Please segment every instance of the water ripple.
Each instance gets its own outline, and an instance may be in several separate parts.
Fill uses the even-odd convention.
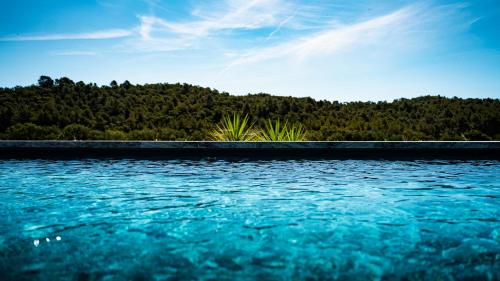
[[[0,160],[0,280],[35,279],[45,280],[68,279],[127,279],[276,280],[399,280],[500,279],[500,174],[500,161],[450,161],[442,160],[392,161],[367,160],[283,161],[202,161],[180,160],[158,161],[130,159],[107,159],[103,160]]]

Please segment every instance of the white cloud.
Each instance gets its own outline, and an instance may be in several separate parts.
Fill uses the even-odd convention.
[[[195,37],[202,37],[221,30],[248,29],[256,29],[264,27],[272,27],[279,23],[280,16],[289,13],[291,6],[282,0],[225,0],[222,5],[215,7],[206,7],[203,9],[197,8],[192,14],[201,19],[185,22],[172,22],[153,16],[140,16],[141,24],[139,30],[143,39],[151,39],[151,33],[156,30],[157,31],[169,32],[180,35],[185,35]],[[210,12],[210,10],[214,10],[219,12]]]
[[[23,35],[7,37],[0,37],[0,41],[48,41],[71,40],[93,40],[106,39],[121,38],[130,36],[134,33],[130,30],[118,29],[107,30],[87,33],[65,34],[57,34],[35,35],[31,36]]]
[[[193,8],[188,19],[175,21],[150,15],[139,15],[139,25],[130,29],[114,29],[87,33],[67,34],[25,35],[6,37],[0,37],[0,41],[92,40],[119,38],[127,38],[111,48],[114,52],[163,52],[192,49],[219,51],[222,57],[231,60],[225,70],[233,66],[282,57],[291,57],[303,60],[314,55],[328,55],[355,46],[370,44],[386,43],[388,37],[395,38],[406,32],[417,31],[423,26],[434,28],[446,14],[461,8],[460,6],[442,6],[428,10],[429,6],[424,4],[410,6],[385,15],[369,18],[362,14],[360,16],[363,20],[354,23],[340,24],[341,18],[335,16],[336,10],[332,9],[329,0],[320,5],[286,0],[223,0],[204,2]],[[239,33],[235,31],[259,29],[258,33]],[[282,42],[271,47],[270,42]],[[233,54],[231,58],[223,55],[228,53]],[[66,55],[85,55],[76,53]],[[282,30],[287,32],[282,34]]]
[[[58,56],[95,56],[99,54],[97,52],[87,51],[62,51],[60,52],[55,52],[51,53],[51,55]]]
[[[295,17],[298,11],[298,9],[296,9],[294,13],[286,18],[282,21],[279,24],[267,37],[265,41],[269,41],[274,35],[280,31],[283,26]]]
[[[203,3],[192,10],[190,19],[183,21],[171,21],[167,19],[148,15],[139,16],[140,24],[135,30],[138,36],[127,41],[121,49],[133,49],[137,51],[158,52],[192,49],[215,48],[223,49],[227,40],[234,40],[231,31],[246,30],[253,30],[265,28],[275,28],[268,36],[268,40],[284,26],[290,24],[298,9],[290,1],[280,0],[226,0]]]
[[[296,39],[271,47],[257,48],[243,54],[237,59],[232,61],[226,69],[226,70],[234,66],[282,57],[292,57],[301,60],[312,56],[329,54],[354,46],[377,43],[385,36],[392,33],[404,32],[405,27],[404,23],[410,22],[413,16],[418,12],[418,8],[411,6],[399,10],[392,13],[349,25],[337,26],[332,26],[328,29]]]

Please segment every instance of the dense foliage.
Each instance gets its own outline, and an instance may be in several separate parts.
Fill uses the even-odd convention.
[[[214,90],[185,84],[157,84],[133,85],[127,81],[119,85],[114,81],[108,86],[100,86],[73,81],[64,77],[54,81],[49,77],[41,76],[37,85],[11,88],[0,88],[0,139],[65,139],[206,140],[211,138],[210,134],[223,117],[235,113],[249,116],[250,122],[263,126],[267,119],[279,119],[302,125],[307,131],[307,139],[314,140],[500,140],[500,99],[467,99],[427,96],[410,99],[399,99],[392,102],[357,102],[343,103],[307,98],[282,97],[265,94],[234,96]]]

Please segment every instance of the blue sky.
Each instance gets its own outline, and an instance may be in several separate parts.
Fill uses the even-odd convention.
[[[309,96],[319,99],[347,101],[360,100],[390,100],[403,97],[409,98],[422,95],[433,95],[500,98],[500,5],[497,0],[470,1],[338,0],[162,0],[75,0],[27,1],[20,0],[0,2],[0,86],[8,87],[34,84],[40,75],[67,76],[74,80],[107,84],[113,80],[121,81],[128,80],[133,83],[184,82],[214,88],[234,94],[265,92],[278,95]]]

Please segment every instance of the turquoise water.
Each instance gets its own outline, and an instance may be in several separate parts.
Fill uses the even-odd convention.
[[[0,280],[305,280],[454,280],[473,279],[500,280],[500,161],[388,161],[364,160],[286,161],[246,161],[240,162],[210,161],[94,160],[0,160]]]

